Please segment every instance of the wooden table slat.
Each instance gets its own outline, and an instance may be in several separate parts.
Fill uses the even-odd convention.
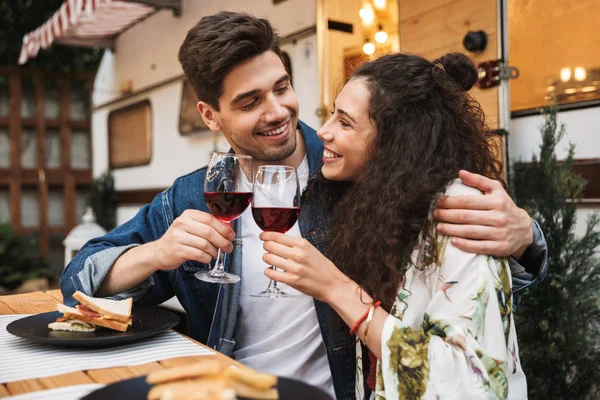
[[[131,366],[127,367],[133,374],[136,377],[146,375],[154,371],[164,369],[162,365],[157,362],[152,362],[148,363],[136,366]]]
[[[44,292],[49,296],[55,298],[58,302],[62,303],[63,301],[63,297],[61,292],[60,289],[54,289],[56,290],[51,290]]]
[[[18,314],[36,314],[43,313],[55,310],[57,301],[56,299],[42,292],[31,292],[33,293],[28,293],[16,295],[2,296],[1,301],[8,306]]]
[[[0,398],[7,397],[11,395],[7,389],[4,385],[0,385]]]
[[[75,371],[77,372],[68,373],[50,377],[39,378],[40,383],[46,388],[49,389],[68,386],[74,385],[95,383],[92,379],[82,371]]]
[[[15,395],[25,393],[42,390],[46,389],[38,379],[27,379],[29,380],[24,380],[13,382],[6,383],[6,386],[11,395]]]
[[[16,312],[6,304],[4,302],[0,301],[0,315],[9,315],[16,314]]]
[[[109,384],[117,381],[129,379],[134,377],[133,372],[127,367],[113,367],[115,368],[110,368],[95,370],[88,370],[87,373],[94,382],[101,383]]]

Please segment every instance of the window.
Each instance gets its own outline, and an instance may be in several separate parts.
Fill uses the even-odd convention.
[[[149,164],[152,156],[152,127],[151,120],[152,116],[150,102],[147,100],[111,112],[108,117],[109,153],[109,164],[111,169],[145,165]]]
[[[199,131],[208,129],[197,109],[197,105],[198,99],[194,90],[191,84],[188,80],[184,80],[183,84],[179,123],[179,131],[181,135],[187,135],[195,133]]]
[[[52,258],[52,252],[65,251],[60,244],[66,235],[79,221],[80,211],[79,193],[89,192],[92,176],[91,166],[90,117],[89,100],[94,74],[49,73],[29,68],[0,67],[0,224],[9,223],[17,234],[36,238],[42,257],[50,257],[53,269],[60,272],[65,265],[59,258]]]
[[[0,224],[10,224],[10,198],[9,187],[5,185],[0,185]]]
[[[508,0],[509,62],[520,70],[520,78],[511,81],[511,112],[537,108],[548,105],[554,96],[559,104],[568,104],[600,99],[600,54],[597,50],[600,45],[600,36],[597,31],[597,20],[600,13],[600,1],[567,0]]]

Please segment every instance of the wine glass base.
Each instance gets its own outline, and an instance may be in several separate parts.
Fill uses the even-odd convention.
[[[266,290],[256,294],[250,294],[251,297],[273,298],[279,298],[298,297],[295,295],[284,292],[277,288],[276,289],[270,288],[266,289]]]
[[[212,273],[212,271],[202,271],[194,274],[195,278],[205,282],[227,284],[232,284],[236,283],[240,281],[240,277],[234,274],[224,272],[217,274]]]

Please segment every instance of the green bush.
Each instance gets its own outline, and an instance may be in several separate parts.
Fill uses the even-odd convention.
[[[596,386],[600,379],[600,261],[595,251],[600,245],[600,221],[598,215],[590,217],[584,236],[575,237],[576,209],[586,182],[572,171],[575,149],[571,143],[566,159],[557,163],[556,147],[565,134],[565,126],[557,124],[557,107],[552,107],[544,112],[544,122],[541,128],[542,140],[539,157],[534,157],[531,163],[515,165],[513,181],[517,204],[524,208],[539,222],[548,244],[549,252],[549,272],[547,277],[538,287],[527,290],[523,295],[516,313],[516,321],[521,359],[528,383],[530,399],[576,399],[597,398]]]
[[[17,236],[10,225],[0,225],[0,286],[10,290],[14,289],[27,280],[37,278],[48,275],[49,268],[46,260],[39,256],[38,243],[34,238]]]
[[[90,194],[88,199],[88,203],[92,208],[96,217],[96,223],[101,226],[106,230],[109,231],[116,227],[116,217],[117,201],[116,192],[114,184],[114,178],[111,171],[109,169],[93,181]]]

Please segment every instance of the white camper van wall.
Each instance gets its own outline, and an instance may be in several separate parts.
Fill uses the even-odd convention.
[[[200,132],[208,129],[197,110],[197,104],[198,100],[191,83],[187,80],[183,80],[182,98],[180,111],[179,124],[179,133],[184,136]]]

